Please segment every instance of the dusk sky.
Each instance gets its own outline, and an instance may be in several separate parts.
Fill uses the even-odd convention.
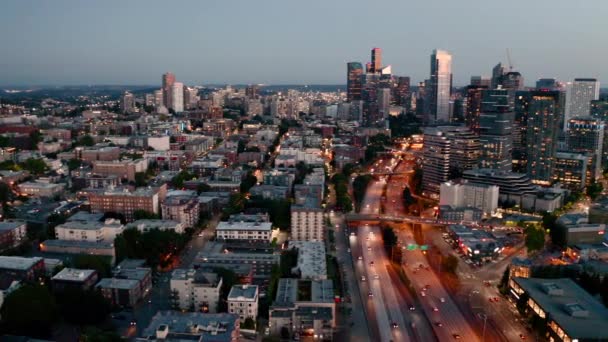
[[[367,62],[371,47],[382,47],[385,65],[392,64],[394,74],[411,76],[414,83],[429,77],[429,54],[436,48],[445,49],[453,54],[454,85],[466,85],[471,75],[490,75],[492,67],[499,61],[507,62],[506,47],[510,48],[515,69],[523,74],[527,85],[533,85],[538,77],[553,77],[568,81],[576,77],[595,77],[608,83],[608,1],[518,0],[505,1],[471,0],[460,1],[446,0],[404,1],[314,0],[300,1],[278,0],[194,0],[190,1],[116,0],[93,1],[71,0],[2,0],[0,7],[0,85],[159,84],[163,72],[172,71],[180,81],[190,84],[231,83],[301,84],[345,84],[346,61]]]

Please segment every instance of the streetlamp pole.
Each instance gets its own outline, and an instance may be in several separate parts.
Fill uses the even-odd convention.
[[[487,316],[484,312],[484,322],[482,336],[482,342],[485,342],[486,323],[487,319]]]

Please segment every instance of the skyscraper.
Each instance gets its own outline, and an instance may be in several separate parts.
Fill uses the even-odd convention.
[[[567,123],[568,128],[566,137],[568,150],[574,152],[583,153],[588,157],[586,182],[590,183],[601,176],[602,170],[602,158],[603,152],[605,124],[600,120],[588,117],[579,117],[570,119]]]
[[[491,87],[493,89],[497,88],[497,86],[502,84],[502,78],[505,72],[502,63],[498,63],[492,70]]]
[[[380,48],[373,48],[371,51],[371,68],[369,72],[374,73],[381,73],[382,69],[382,52]]]
[[[502,171],[511,171],[512,167],[513,131],[513,125],[514,115],[509,106],[509,95],[507,90],[499,88],[495,89],[482,91],[482,110],[479,121],[479,127],[481,148],[480,167],[485,168],[498,169]]]
[[[431,56],[430,75],[429,110],[430,117],[426,121],[431,124],[436,123],[449,123],[451,118],[450,107],[450,102],[452,83],[452,71],[451,69],[452,57],[447,51],[441,50],[434,50]]]
[[[501,84],[504,89],[507,89],[513,91],[523,90],[524,88],[524,79],[520,72],[514,71],[510,71],[503,75]]]
[[[122,114],[123,113],[128,113],[132,112],[135,108],[135,100],[133,94],[129,93],[130,92],[125,92],[122,97],[120,105]]]
[[[154,93],[154,105],[157,109],[163,106],[164,106],[164,100],[163,96],[164,94],[162,89],[160,90],[155,90]]]
[[[362,80],[363,70],[363,65],[359,62],[348,62],[347,65],[347,101],[351,102],[352,101],[361,99]]]
[[[441,126],[437,127],[428,127],[424,131],[423,164],[422,162],[423,176],[423,192],[427,195],[433,197],[439,194],[440,184],[452,178],[458,177],[463,171],[471,169],[477,165],[480,151],[480,147],[479,138],[471,131],[468,128],[460,126]]]
[[[537,183],[544,184],[550,184],[552,178],[554,161],[556,152],[560,119],[559,114],[560,110],[559,106],[560,100],[559,92],[553,91],[532,91],[528,107],[526,139],[527,147],[527,172],[530,178]]]
[[[600,82],[596,79],[590,78],[576,78],[573,83],[568,83],[566,89],[566,108],[564,118],[564,122],[567,123],[571,118],[578,117],[585,117],[590,115],[591,101],[599,99]],[[568,129],[567,125],[564,125],[564,130]]]
[[[482,91],[487,87],[473,85],[469,85],[466,89],[466,111],[464,114],[464,121],[466,126],[474,132],[479,133],[479,120],[481,112],[482,102]]]
[[[404,107],[408,110],[411,106],[409,100],[411,96],[410,91],[410,78],[401,76],[398,78],[394,93],[394,99],[396,104]]]
[[[379,88],[377,94],[378,98],[377,100],[378,106],[378,110],[377,125],[381,125],[382,121],[384,121],[388,119],[389,112],[391,99],[391,88]]]
[[[475,86],[480,86],[488,88],[490,88],[491,84],[491,79],[486,77],[480,76],[471,76],[470,83],[470,85]]]
[[[177,113],[185,111],[184,110],[184,95],[183,97],[184,91],[184,87],[183,83],[179,82],[175,82],[172,84],[171,91],[171,105],[170,109],[174,109],[172,110]]]
[[[175,82],[175,75],[169,72],[168,72],[164,74],[163,73],[162,80],[163,102],[164,106],[168,108],[172,108],[173,107],[172,102],[172,87]]]

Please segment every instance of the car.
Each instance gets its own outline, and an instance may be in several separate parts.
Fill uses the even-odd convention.
[[[374,266],[374,261],[370,261],[370,266]]]
[[[424,297],[426,296],[426,292],[425,291],[421,291],[421,296]]]
[[[371,251],[371,247],[369,245],[367,248],[368,251]]]
[[[366,281],[366,277],[365,276],[361,276],[361,281]]]
[[[440,302],[444,303],[445,302],[445,298],[441,297],[440,300]]]
[[[136,326],[137,325],[137,321],[135,320],[131,320],[130,325],[132,326]]]
[[[435,322],[435,324],[437,327],[441,327],[444,325],[442,323],[438,321],[439,322]]]
[[[347,252],[350,253],[351,251],[351,249],[349,248],[347,248]]]
[[[362,256],[358,256],[358,260],[363,260]]]
[[[428,290],[430,287],[429,283],[428,285],[427,283],[424,287],[425,290]]]
[[[414,306],[410,306],[409,309],[411,311],[415,311],[415,307]]]
[[[492,285],[490,281],[484,281],[484,285],[488,287],[490,287]]]
[[[440,311],[439,310],[437,307],[433,307],[433,311],[436,312]]]
[[[526,340],[527,337],[525,336],[527,335],[521,334],[519,335],[520,339],[525,340]]]
[[[370,241],[370,238],[368,237],[367,236],[366,241]]]
[[[202,232],[197,235],[200,237],[204,237],[205,233],[204,235],[204,232]]]
[[[375,274],[374,277],[374,279],[379,279],[379,278],[378,274]]]
[[[391,327],[394,328],[398,328],[398,324],[395,322],[391,322]]]
[[[498,302],[499,300],[499,298],[497,297],[492,298],[494,299],[494,302]]]
[[[458,339],[462,338],[461,337],[459,334],[455,333],[451,336],[453,336],[453,338]]]
[[[356,236],[355,232],[351,232],[350,235],[351,236]]]
[[[368,293],[368,297],[373,297],[373,294],[370,290]]]

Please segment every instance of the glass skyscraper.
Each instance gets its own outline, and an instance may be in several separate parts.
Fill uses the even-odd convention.
[[[427,117],[427,123],[449,123],[451,118],[450,107],[450,102],[452,83],[452,71],[451,66],[452,62],[452,58],[451,54],[443,50],[434,50],[431,56],[430,77],[429,108],[429,113],[430,117]]]

